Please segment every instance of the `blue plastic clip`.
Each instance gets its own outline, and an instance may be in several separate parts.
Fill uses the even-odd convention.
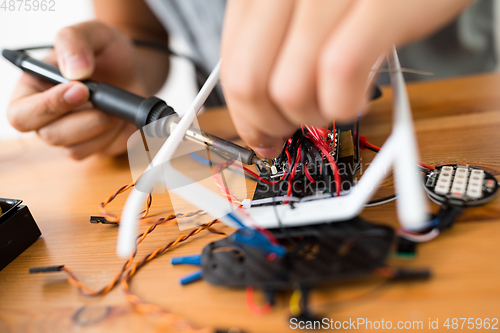
[[[199,280],[202,279],[202,271],[201,269],[199,270],[194,272],[180,279],[181,286],[182,285],[186,285]]]
[[[278,256],[284,256],[287,252],[283,246],[279,245],[275,245],[270,242],[266,237],[257,231],[253,229],[247,228],[242,228],[230,236],[235,243],[245,244],[259,248],[269,253],[274,253]]]
[[[172,258],[171,261],[172,265],[187,264],[192,265],[201,266],[201,255],[190,255],[192,256],[176,257]]]

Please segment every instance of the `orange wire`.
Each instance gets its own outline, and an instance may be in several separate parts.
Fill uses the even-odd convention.
[[[152,313],[166,315],[169,317],[171,324],[179,326],[180,324],[184,325],[181,328],[190,332],[208,332],[204,329],[195,329],[183,318],[177,315],[170,313],[163,309],[155,305],[147,303],[135,295],[130,292],[130,281],[139,269],[159,255],[163,254],[173,247],[206,229],[214,233],[225,235],[224,233],[216,231],[212,227],[213,224],[218,223],[218,219],[201,226],[187,234],[179,237],[165,246],[159,248],[147,255],[140,261],[132,265],[132,262],[136,255],[136,250],[125,263],[121,271],[116,274],[108,285],[97,291],[80,282],[72,270],[68,266],[64,266],[60,269],[68,274],[68,282],[78,288],[82,294],[93,297],[105,294],[112,290],[115,285],[121,280],[124,293],[125,292],[126,298],[138,311],[146,313]],[[151,232],[160,224],[164,223],[168,220],[163,218],[156,223],[148,227],[146,231],[138,236],[136,243],[138,246],[145,238]],[[125,271],[130,268],[128,272]]]
[[[115,215],[107,212],[104,208],[110,203],[119,195],[125,192],[131,188],[135,186],[135,183],[130,183],[130,184],[123,186],[117,191],[112,195],[111,195],[103,202],[99,206],[99,210],[101,215],[105,217],[107,221],[112,222],[119,222],[119,218]],[[152,196],[150,192],[147,199],[146,208],[141,213],[140,218],[143,219],[148,216],[152,201]]]
[[[95,290],[89,287],[80,281],[75,274],[72,269],[67,266],[61,266],[60,271],[66,272],[68,282],[74,286],[84,295],[92,297],[104,295],[110,292],[121,280],[123,289],[126,295],[126,299],[138,310],[142,312],[153,313],[159,313],[168,317],[169,323],[183,330],[191,332],[208,333],[208,329],[195,329],[182,317],[168,312],[155,305],[144,302],[130,291],[130,281],[140,268],[148,262],[184,241],[206,229],[214,233],[220,234],[225,236],[225,234],[212,228],[212,225],[218,222],[218,220],[214,220],[201,226],[187,234],[179,237],[165,246],[157,249],[153,252],[145,257],[140,261],[132,265],[134,259],[137,253],[137,247],[158,225],[173,221],[179,218],[184,218],[206,214],[205,211],[200,210],[186,214],[180,213],[176,214],[172,214],[165,218],[158,219],[141,234],[137,236],[136,243],[136,249],[124,264],[119,272],[115,274],[109,283],[99,290]],[[132,183],[121,188],[100,205],[101,212],[111,219],[119,219],[115,216],[106,212],[104,208],[120,194],[133,187],[136,184]],[[141,215],[142,219],[148,215],[152,199],[150,194],[145,211]]]
[[[195,329],[183,318],[177,315],[175,315],[156,305],[145,302],[136,295],[131,292],[130,287],[130,282],[132,278],[137,272],[139,269],[159,255],[163,254],[178,244],[187,240],[191,237],[201,232],[202,230],[207,229],[213,232],[225,235],[225,234],[216,231],[211,228],[212,225],[218,222],[218,219],[201,226],[187,234],[182,236],[162,247],[158,248],[150,254],[145,256],[141,261],[135,263],[122,280],[121,282],[123,291],[128,302],[132,304],[137,311],[150,314],[159,314],[168,317],[173,325],[181,323],[184,324],[183,329],[192,332],[208,332],[204,329]]]

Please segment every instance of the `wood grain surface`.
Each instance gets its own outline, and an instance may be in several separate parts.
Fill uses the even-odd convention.
[[[64,273],[29,275],[28,269],[35,266],[66,265],[72,268],[81,281],[96,289],[106,284],[125,262],[115,255],[117,227],[89,223],[89,215],[98,215],[98,205],[121,186],[132,181],[126,157],[116,159],[93,157],[81,162],[70,161],[59,149],[47,146],[35,139],[26,139],[22,141],[0,143],[0,197],[22,199],[29,207],[43,234],[37,242],[0,272],[0,332],[176,332],[165,317],[137,313],[126,301],[120,285],[105,296],[92,298],[80,295],[77,289],[68,283]],[[314,289],[311,296],[311,310],[322,317],[343,320],[362,318],[373,321],[388,320],[392,322],[422,320],[426,326],[429,319],[439,318],[440,325],[448,318],[500,318],[500,198],[484,206],[467,209],[454,226],[435,240],[420,246],[415,260],[409,261],[391,258],[389,263],[394,266],[429,267],[433,273],[432,279],[425,281],[387,283],[377,277]],[[497,176],[500,171],[500,75],[491,74],[408,85],[422,161],[434,165],[464,162],[483,168]],[[186,286],[178,284],[178,279],[197,268],[170,265],[170,257],[199,253],[206,244],[222,237],[205,231],[148,264],[132,279],[131,290],[144,299],[184,317],[198,327],[213,329],[237,328],[245,332],[289,332],[289,292],[278,296],[275,310],[267,316],[255,317],[246,308],[244,291],[211,286],[202,281]],[[381,145],[391,130],[391,92],[384,88],[384,97],[373,104],[362,122],[361,131],[374,144]],[[213,110],[202,115],[199,119],[202,129],[235,140],[236,135],[226,110]],[[184,234],[177,226],[159,226],[139,247],[138,258]],[[361,216],[370,221],[397,226],[394,202],[383,206],[365,209]],[[156,194],[153,203],[153,214],[164,215],[172,213],[168,194]],[[127,196],[122,194],[110,206],[110,211],[119,214]],[[392,194],[392,179],[388,178],[376,196]],[[363,151],[363,162],[368,163],[373,157],[373,152]],[[248,194],[250,198],[254,186],[249,181]],[[219,224],[216,228],[227,232],[231,230]],[[435,212],[438,207],[431,203],[430,209]]]

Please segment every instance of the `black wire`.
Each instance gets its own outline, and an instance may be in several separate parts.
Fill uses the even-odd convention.
[[[377,204],[383,202],[387,200],[389,200],[393,199],[397,197],[397,194],[392,194],[392,195],[385,197],[379,199],[373,200],[367,203],[367,204],[371,205],[373,204]]]
[[[318,163],[322,163],[323,159],[320,152],[317,148],[313,143],[313,142],[308,139],[305,142],[311,149],[313,153],[316,157],[318,161]]]
[[[322,174],[321,172],[320,176],[323,176],[323,180],[325,181],[325,190],[330,187],[328,186],[329,182],[328,176],[325,178],[324,170],[328,168],[323,164],[323,158],[320,153],[320,152],[311,140],[306,137],[305,138],[303,145],[304,145],[311,149],[312,152],[315,156],[317,160],[317,164],[316,161],[312,164],[315,165],[315,174],[319,171],[316,167],[318,162],[319,163],[321,164],[321,168]]]
[[[283,161],[285,157],[284,154],[285,156],[285,151],[287,147],[287,142],[289,141],[285,141],[283,145],[282,151],[281,151],[280,155],[276,158],[276,162],[279,164]]]
[[[273,207],[274,212],[280,229],[290,243],[291,244],[295,247],[297,246],[297,244],[293,239],[290,234],[288,229],[284,227],[277,211],[276,203],[277,205],[276,198],[277,197],[272,197]]]
[[[440,210],[437,215],[439,219],[439,224],[434,228],[436,228],[441,232],[446,229],[450,228],[456,219],[463,211],[463,207],[451,204],[446,204],[446,203],[441,206]]]
[[[176,52],[171,49],[168,45],[163,43],[145,40],[139,39],[133,39],[132,42],[135,46],[144,47],[164,52],[172,56],[183,58],[189,61],[194,64],[196,68],[202,72],[205,72],[195,59],[188,55]],[[42,45],[38,46],[34,46],[22,48],[16,51],[28,51],[46,49],[51,49],[55,46],[51,45]]]
[[[262,174],[262,168],[259,164],[255,164],[255,165],[259,172],[259,174]]]
[[[16,50],[17,51],[23,52],[26,51],[38,50],[45,49],[52,49],[53,47],[53,45],[43,45],[39,46],[35,46],[23,48]]]
[[[168,44],[151,41],[139,39],[133,39],[132,41],[135,46],[144,47],[157,50],[168,54],[175,57],[182,58],[187,60],[193,64],[197,73],[201,75],[203,82],[208,78],[209,74],[199,63],[199,62],[192,57],[186,54],[176,52],[171,49]]]
[[[360,142],[359,138],[360,134],[360,121],[361,117],[362,116],[358,115],[356,123],[356,135],[355,133],[356,139],[356,156],[355,160],[356,164],[354,169],[354,173],[356,173],[361,167],[360,148]]]
[[[376,153],[377,153],[381,150],[372,147],[366,146],[365,145],[365,149],[367,149]]]
[[[325,182],[325,190],[329,191],[329,192],[333,197],[333,193],[331,189],[331,186],[329,174],[328,171],[330,169],[323,164],[322,169],[323,179]]]
[[[428,173],[433,170],[430,170],[430,169],[420,166],[419,164],[418,166],[421,171],[421,172]],[[365,148],[373,152],[377,153],[381,150],[371,147],[365,146]]]
[[[301,161],[302,159],[304,177],[307,177],[306,172],[307,164],[306,166],[305,159],[315,167],[314,159],[310,148],[307,144],[308,140],[304,139],[301,145],[302,149],[301,150]],[[313,174],[309,173],[313,180],[317,180],[314,177],[315,173]]]

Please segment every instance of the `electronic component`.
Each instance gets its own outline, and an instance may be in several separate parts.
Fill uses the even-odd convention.
[[[280,155],[271,161],[271,168],[262,168],[260,176],[264,179],[259,180],[253,196],[254,200],[277,197],[285,194],[297,198],[329,194],[333,195],[336,191],[335,175],[328,165],[330,162],[329,157],[335,160],[340,183],[339,188],[344,191],[349,190],[353,184],[354,168],[354,144],[351,129],[342,130],[338,128],[332,129],[311,128],[306,126],[306,129],[299,129],[294,135],[284,146]],[[317,143],[309,138],[316,131],[315,136],[319,138],[319,131],[322,131],[320,143],[324,146],[320,150]],[[268,205],[275,204],[278,202],[269,202]],[[326,157],[326,152],[330,155]]]
[[[447,203],[462,206],[475,206],[485,204],[494,198],[498,190],[498,183],[492,174],[480,168],[461,163],[456,165],[446,165],[438,167],[424,176],[423,181],[424,187],[429,197],[433,200],[439,203]]]
[[[211,243],[204,248],[202,256],[203,279],[212,284],[237,287],[253,286],[267,290],[273,290],[292,289],[298,285],[305,284],[313,285],[328,282],[338,281],[348,278],[365,275],[384,265],[391,248],[394,236],[394,232],[390,227],[372,224],[358,218],[349,221],[294,228],[278,229],[270,230],[281,245],[287,247],[287,253],[283,256],[275,256],[271,261],[269,252],[254,246],[237,242],[233,236]],[[239,229],[236,234],[241,233],[243,229]]]
[[[3,212],[0,217],[0,271],[19,255],[24,251],[40,237],[41,233],[27,206],[21,205],[22,201],[20,200],[6,199],[0,199],[0,209]]]

